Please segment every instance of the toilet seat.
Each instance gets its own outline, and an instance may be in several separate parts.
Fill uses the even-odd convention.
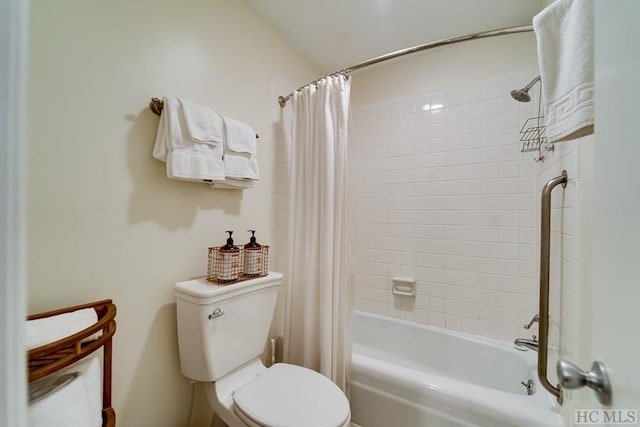
[[[265,427],[341,427],[348,424],[350,417],[349,403],[342,391],[329,379],[318,373],[309,369],[289,364],[275,364],[248,383],[233,392],[234,407],[239,417],[253,425]]]

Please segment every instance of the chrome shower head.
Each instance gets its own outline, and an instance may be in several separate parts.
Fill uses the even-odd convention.
[[[511,95],[516,101],[523,102],[528,102],[532,99],[528,93],[532,86],[537,82],[541,80],[541,76],[538,76],[531,81],[531,82],[521,89],[511,91]]]
[[[528,102],[532,99],[531,98],[527,91],[523,89],[518,89],[520,90],[513,90],[511,91],[511,95],[516,101],[523,102]]]

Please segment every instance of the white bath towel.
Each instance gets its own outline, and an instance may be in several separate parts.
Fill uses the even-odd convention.
[[[223,159],[223,144],[210,142],[206,143],[196,141],[190,137],[181,103],[177,98],[168,97],[164,99],[164,107],[161,116],[153,152],[153,156],[157,159],[167,163],[167,174],[168,178],[201,182],[205,180],[223,180],[225,176],[225,169]],[[203,132],[198,136],[203,136],[207,132]]]
[[[257,158],[256,141],[256,133],[250,126],[237,120],[227,117],[223,117],[225,128],[224,161],[225,178],[245,179],[246,178],[255,180],[259,179],[259,171]]]
[[[537,41],[538,58],[542,83],[547,141],[552,142],[573,139],[593,133],[593,96],[594,84],[593,61],[593,0],[556,0],[532,19]]]
[[[83,360],[61,371],[29,384],[30,400],[28,415],[29,427],[102,427],[102,395],[100,362],[97,355],[87,360]],[[32,402],[31,396],[38,396]]]
[[[221,116],[212,110],[200,105],[184,99],[179,99],[183,112],[188,135],[193,141],[197,142],[213,144],[218,144],[223,142],[223,122]]]
[[[30,320],[26,322],[26,340],[27,350],[42,346],[72,335],[96,323],[98,319],[96,311],[92,308],[88,308],[41,319]],[[103,332],[99,331],[83,341],[89,341],[94,340],[100,337]]]

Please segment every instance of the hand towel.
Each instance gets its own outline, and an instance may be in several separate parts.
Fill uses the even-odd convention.
[[[237,120],[223,116],[225,130],[224,157],[224,166],[226,178],[242,179],[247,178],[256,180],[259,179],[259,172],[255,136],[255,131],[249,126]]]
[[[550,5],[533,18],[533,26],[537,40],[538,58],[543,94],[547,142],[555,142],[573,139],[593,133],[593,92],[594,88],[593,59],[593,0],[557,0]]]
[[[202,143],[217,144],[223,142],[223,122],[221,117],[211,109],[183,99],[179,99],[183,112],[188,135],[193,141]]]
[[[153,156],[157,159],[167,163],[167,177],[175,179],[201,182],[205,180],[221,180],[225,178],[225,169],[223,159],[223,144],[202,143],[192,139],[189,135],[182,106],[178,98],[164,98],[164,106],[161,116],[153,152]]]
[[[40,319],[30,320],[26,322],[26,340],[27,350],[42,346],[72,335],[96,323],[98,319],[96,311],[92,308],[89,308]],[[103,334],[100,331],[82,341],[89,341],[97,339]]]
[[[235,119],[227,117],[223,117],[225,129],[225,141],[228,149],[236,152],[245,153],[249,153],[251,154],[256,152],[256,132],[248,125]]]

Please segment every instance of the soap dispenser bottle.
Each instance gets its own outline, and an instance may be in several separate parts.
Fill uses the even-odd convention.
[[[236,246],[234,244],[232,237],[233,231],[226,231],[229,235],[226,245],[222,246],[219,250],[218,262],[219,266],[217,278],[221,281],[228,282],[237,280],[239,276],[240,265],[240,249]]]
[[[248,232],[251,232],[250,242],[244,246],[244,262],[243,271],[245,275],[251,276],[255,276],[263,274],[262,259],[262,246],[256,242],[255,230],[248,230]]]

